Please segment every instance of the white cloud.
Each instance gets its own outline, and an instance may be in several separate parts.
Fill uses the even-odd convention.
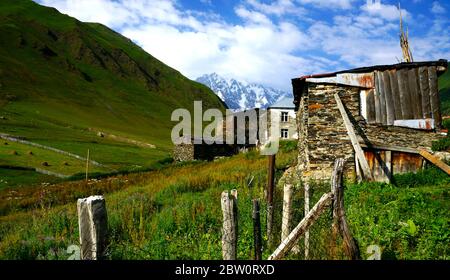
[[[446,13],[446,9],[437,1],[434,1],[432,4],[432,8],[431,9],[432,13],[437,14],[442,14]]]
[[[280,16],[287,14],[293,14],[302,15],[307,11],[302,8],[291,0],[279,0],[273,1],[270,4],[262,3],[258,0],[246,0],[246,3],[252,8],[259,11],[269,15],[273,15]]]
[[[356,0],[298,0],[299,3],[304,4],[310,4],[315,6],[318,7],[330,9],[351,9],[353,6],[353,2],[356,2]]]
[[[391,21],[398,20],[400,15],[398,7],[394,5],[384,4],[380,1],[367,1],[366,4],[361,7],[361,9],[369,15],[379,17],[383,19]],[[402,9],[402,15],[405,20],[409,19],[410,15],[405,9]]]
[[[398,23],[399,13],[396,6],[382,3],[362,1],[356,6],[357,0],[278,0],[268,4],[258,0],[249,0],[241,1],[233,8],[237,19],[232,24],[220,16],[211,12],[185,10],[178,0],[129,0],[120,2],[116,0],[40,0],[40,2],[56,8],[81,20],[100,22],[115,29],[136,42],[152,55],[192,79],[207,73],[216,72],[224,76],[265,84],[286,90],[291,90],[290,79],[300,75],[332,71],[353,67],[396,63],[401,56],[398,35]],[[450,35],[448,29],[448,19],[436,19],[428,34],[410,37],[414,56],[418,60],[450,58]],[[330,18],[313,19],[301,14],[316,6],[322,12],[328,2],[328,8],[337,8]],[[407,20],[414,20],[413,14],[406,10],[402,11]]]

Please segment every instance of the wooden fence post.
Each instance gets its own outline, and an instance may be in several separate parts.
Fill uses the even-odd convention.
[[[78,217],[80,241],[81,253],[81,260],[98,260],[104,258],[107,244],[107,214],[104,196],[92,196],[87,198],[78,199],[77,204]]]
[[[282,225],[281,240],[283,240],[287,238],[291,230],[292,210],[292,196],[293,188],[292,184],[287,184],[287,182],[284,186],[283,203],[282,221]]]
[[[334,237],[338,231],[343,238],[344,248],[346,253],[348,257],[352,260],[360,260],[360,254],[359,249],[355,240],[352,236],[348,227],[345,216],[344,201],[343,179],[343,175],[345,160],[343,159],[336,159],[335,165],[331,181],[331,185],[333,196],[333,225],[332,225]]]
[[[307,231],[310,227],[319,217],[329,205],[332,200],[333,194],[331,193],[325,193],[320,199],[312,209],[289,235],[285,240],[283,240],[279,246],[269,258],[269,260],[278,260],[284,257],[294,246],[300,236]]]
[[[253,211],[252,216],[253,220],[254,244],[254,259],[257,260],[262,260],[262,238],[261,233],[260,212],[260,203],[258,199],[254,199],[253,202]]]
[[[275,169],[275,155],[269,155],[268,158],[268,173],[267,194],[267,208],[268,206],[267,213],[267,234],[268,242],[269,246],[271,246],[273,237],[272,235],[273,225],[273,211],[274,213],[273,204],[274,185]]]
[[[221,206],[223,214],[223,224],[222,247],[222,254],[224,260],[237,260],[237,209],[236,196],[226,191],[221,194]]]

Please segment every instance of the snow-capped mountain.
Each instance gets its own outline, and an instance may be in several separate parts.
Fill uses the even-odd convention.
[[[264,86],[259,84],[242,82],[234,79],[226,79],[215,73],[212,74],[206,74],[196,79],[196,81],[202,83],[210,88],[225,102],[230,109],[241,110],[255,108],[266,108],[286,96],[292,95],[283,91]]]

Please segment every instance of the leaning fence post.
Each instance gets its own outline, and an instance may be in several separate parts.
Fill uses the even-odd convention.
[[[81,254],[81,260],[95,260],[102,259],[105,254],[107,243],[107,214],[104,196],[92,196],[87,198],[78,199],[77,204],[78,218]]]
[[[253,220],[254,244],[254,256],[255,260],[262,260],[262,240],[261,233],[260,212],[260,202],[258,199],[254,199],[253,202],[253,211],[252,216]]]
[[[222,247],[222,254],[224,260],[236,260],[237,258],[237,205],[236,201],[237,191],[233,190],[230,194],[226,191],[221,193],[221,206],[223,214],[223,224]]]
[[[360,254],[358,246],[349,229],[345,216],[344,201],[343,178],[343,173],[345,161],[344,159],[336,159],[335,165],[331,181],[331,185],[333,196],[333,200],[332,204],[333,210],[333,241],[335,241],[336,233],[339,232],[343,239],[344,247],[346,253],[348,257],[352,260],[360,260]]]

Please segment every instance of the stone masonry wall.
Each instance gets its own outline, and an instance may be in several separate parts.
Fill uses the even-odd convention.
[[[346,86],[325,84],[310,84],[304,89],[297,114],[297,120],[299,135],[299,153],[297,169],[304,180],[328,180],[331,176],[335,160],[339,158],[345,158],[347,162],[345,172],[347,179],[355,179],[355,160],[354,151],[333,95],[338,92],[357,133],[364,139],[371,144],[397,146],[413,148],[430,148],[432,141],[445,137],[437,133],[397,127],[388,127],[373,125],[368,125],[360,113],[360,101],[359,88]]]

